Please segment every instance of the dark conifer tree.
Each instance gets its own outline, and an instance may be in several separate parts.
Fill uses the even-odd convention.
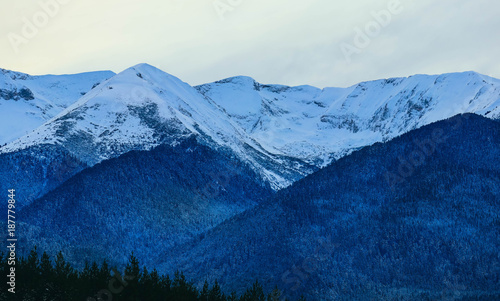
[[[200,294],[199,300],[202,301],[207,301],[209,296],[209,285],[207,280],[206,279],[202,288],[202,290]]]
[[[208,301],[225,301],[226,299],[217,281],[217,279],[209,293],[208,297]]]
[[[281,300],[281,296],[282,294],[280,290],[279,290],[277,286],[276,286],[274,290],[268,294],[267,301],[277,301]]]
[[[265,296],[261,284],[260,284],[257,279],[256,281],[252,286],[252,287],[248,289],[245,293],[240,299],[240,301],[265,301]]]

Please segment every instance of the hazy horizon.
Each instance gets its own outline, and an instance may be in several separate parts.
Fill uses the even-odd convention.
[[[334,3],[324,0],[304,1],[219,0],[123,1],[114,0],[105,2],[89,1],[83,3],[70,0],[43,0],[37,3],[26,0],[9,3],[1,14],[3,27],[0,31],[0,67],[30,74],[68,74],[104,70],[110,70],[117,73],[139,63],[148,63],[193,85],[206,83],[229,77],[241,75],[249,76],[262,83],[324,87],[346,87],[364,81],[395,77],[405,77],[417,74],[437,74],[472,71],[500,79],[500,63],[492,60],[500,48],[500,41],[494,38],[500,30],[500,22],[495,13],[500,10],[500,3],[489,0],[470,1],[460,0],[446,0],[438,3],[428,0],[418,2],[409,0],[359,1],[348,3]]]

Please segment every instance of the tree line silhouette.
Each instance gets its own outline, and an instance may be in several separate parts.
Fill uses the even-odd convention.
[[[99,266],[95,261],[91,263],[86,262],[84,268],[80,271],[74,268],[64,258],[63,254],[59,252],[54,260],[45,252],[40,256],[35,246],[26,257],[20,257],[16,258],[15,268],[16,280],[15,294],[7,291],[10,287],[5,280],[1,282],[0,300],[67,301],[137,301],[141,300],[150,301],[163,301],[167,300],[178,301],[276,301],[288,300],[277,287],[266,294],[261,284],[256,280],[243,294],[239,295],[234,291],[227,295],[216,280],[211,286],[207,280],[200,290],[191,282],[186,279],[182,272],[177,271],[172,278],[168,275],[162,275],[154,268],[151,272],[145,267],[141,268],[138,258],[132,253],[125,268],[122,272],[110,266],[105,259]],[[0,251],[0,271],[4,276],[9,274],[12,265],[8,265],[8,254]],[[306,301],[303,296],[298,301]]]

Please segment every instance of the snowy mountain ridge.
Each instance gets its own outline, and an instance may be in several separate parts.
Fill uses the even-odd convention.
[[[474,72],[465,72],[430,76],[426,75],[417,75],[406,78],[397,78],[360,83],[348,88],[330,88],[320,89],[309,86],[292,87],[272,85],[262,85],[246,77],[236,77],[217,82],[196,87],[201,93],[214,100],[224,108],[226,112],[240,124],[250,136],[259,141],[264,148],[272,152],[282,153],[324,166],[331,162],[332,156],[337,159],[354,149],[382,141],[386,141],[418,127],[462,113],[469,112],[477,113],[495,119],[500,117],[500,81]]]
[[[95,85],[115,75],[112,71],[108,71],[94,72],[71,75],[55,75],[33,76],[23,73],[0,69],[0,144],[5,144],[27,134],[62,111],[65,108],[72,104],[91,89]]]
[[[146,150],[161,144],[175,144],[189,136],[196,135],[199,140],[215,149],[228,150],[244,162],[249,164],[276,189],[285,187],[302,177],[357,149],[382,141],[386,141],[424,125],[465,112],[477,113],[490,118],[500,118],[500,81],[474,72],[455,73],[439,75],[422,75],[365,82],[346,88],[329,88],[321,89],[310,86],[291,87],[280,85],[263,85],[248,77],[240,76],[194,87],[150,65],[142,64],[130,68],[102,82],[72,104],[58,107],[61,111],[35,130],[0,149],[0,153],[15,152],[35,145],[52,144],[60,145],[90,166],[134,149]]]

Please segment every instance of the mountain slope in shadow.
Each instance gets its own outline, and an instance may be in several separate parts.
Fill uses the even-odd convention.
[[[146,263],[157,258],[160,253],[213,227],[234,215],[250,208],[272,195],[272,189],[266,184],[247,166],[223,149],[216,151],[197,142],[194,136],[175,146],[162,145],[150,151],[132,151],[117,158],[108,160],[84,170],[53,191],[24,208],[19,214],[18,220],[23,222],[18,226],[23,234],[19,245],[26,251],[36,244],[42,250],[52,254],[62,250],[73,264],[80,266],[86,261],[108,259],[114,264],[126,263],[128,256],[132,251]]]
[[[464,114],[426,126],[385,143],[378,143],[354,153],[280,191],[270,200],[231,219],[193,239],[189,242],[164,254],[160,270],[169,271],[180,269],[200,284],[206,279],[216,279],[229,289],[242,290],[245,284],[255,279],[261,280],[268,288],[277,285],[292,298],[304,293],[312,300],[361,299],[399,300],[404,298],[425,300],[483,298],[488,299],[500,297],[500,170],[500,123],[477,115]]]

